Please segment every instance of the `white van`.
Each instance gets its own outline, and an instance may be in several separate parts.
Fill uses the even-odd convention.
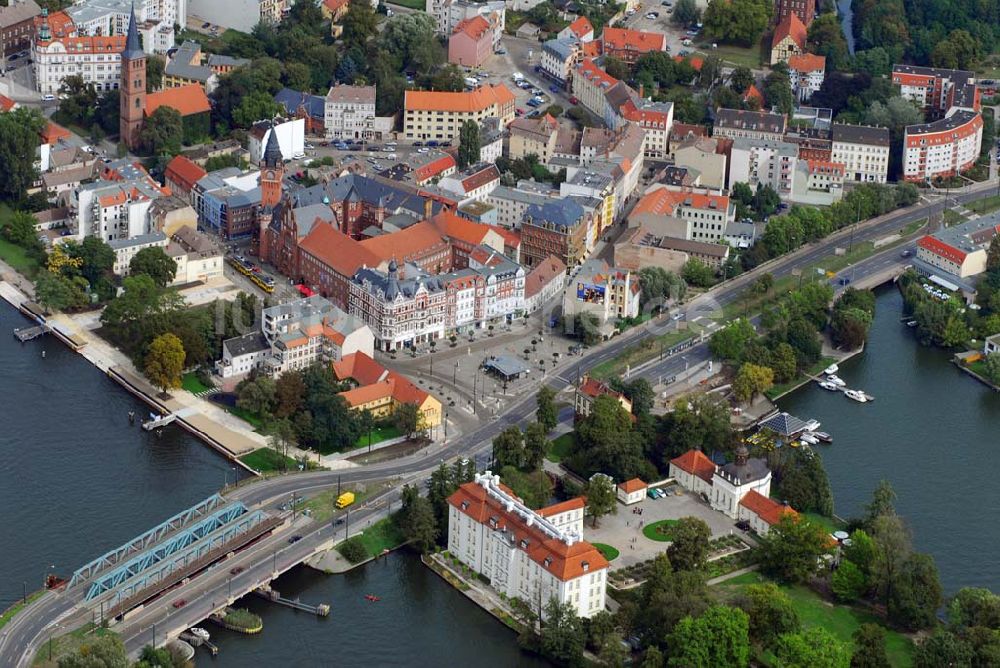
[[[511,77],[514,82],[518,82],[522,80],[524,77],[518,72],[514,72]]]
[[[466,86],[473,88],[477,87],[479,85],[479,81],[473,77],[466,77],[464,80]]]

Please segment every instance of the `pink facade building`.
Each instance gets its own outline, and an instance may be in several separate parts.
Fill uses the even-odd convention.
[[[487,20],[478,14],[477,16],[462,20],[456,27],[449,39],[448,50],[448,62],[464,67],[477,68],[484,64],[492,54],[494,38],[493,29]]]

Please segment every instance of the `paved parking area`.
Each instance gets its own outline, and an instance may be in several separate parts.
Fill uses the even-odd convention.
[[[673,495],[656,500],[647,498],[631,506],[617,505],[618,514],[601,517],[597,529],[592,528],[590,518],[585,521],[584,538],[591,543],[603,543],[619,549],[620,556],[612,562],[612,570],[651,559],[668,548],[669,543],[656,541],[646,538],[642,532],[642,527],[664,519],[678,519],[691,516],[701,519],[710,527],[713,539],[736,532],[734,521],[721,513],[713,510],[699,497],[685,490],[681,496]],[[642,508],[643,512],[641,516],[632,512],[637,508]],[[681,489],[672,485],[671,491]]]

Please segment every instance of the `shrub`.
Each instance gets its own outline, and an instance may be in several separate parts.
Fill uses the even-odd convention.
[[[360,537],[355,537],[350,538],[340,545],[338,549],[342,556],[353,564],[358,563],[368,558],[369,554]]]

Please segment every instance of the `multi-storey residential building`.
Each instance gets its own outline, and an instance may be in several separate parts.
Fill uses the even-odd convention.
[[[771,186],[783,198],[792,198],[796,164],[798,160],[798,146],[789,142],[769,140],[740,138],[733,141],[729,174],[729,186],[738,182],[745,182],[754,190],[759,184]]]
[[[468,329],[480,326],[484,319],[481,309],[485,289],[483,277],[477,272],[470,268],[466,268],[440,276],[443,286],[447,293],[445,323],[446,330],[461,333]]]
[[[572,82],[572,94],[579,99],[581,105],[602,118],[607,117],[608,103],[605,93],[622,82],[608,74],[594,62],[593,58],[585,58],[574,67]]]
[[[546,509],[532,511],[494,476],[489,471],[477,475],[474,482],[463,484],[449,499],[448,552],[486,578],[491,587],[508,598],[536,602],[540,615],[545,616],[544,602],[552,599],[571,605],[577,616],[589,618],[604,609],[608,563],[596,548],[583,540],[573,527],[582,527],[582,509],[576,504],[557,513],[546,513]],[[558,519],[566,513],[580,514],[578,520],[561,526]]]
[[[550,114],[534,118],[517,118],[509,125],[509,140],[508,145],[509,157],[513,159],[524,158],[529,155],[536,155],[540,164],[547,165],[554,156],[559,128],[559,124]]]
[[[845,179],[849,181],[885,183],[888,174],[890,146],[889,128],[840,124],[834,123],[832,127],[832,146],[831,161],[845,164]]]
[[[739,138],[778,141],[783,140],[787,125],[787,119],[784,115],[766,111],[746,111],[721,108],[717,110],[712,133],[714,137],[721,137],[735,140]]]
[[[559,38],[546,41],[542,46],[541,63],[542,71],[560,83],[568,82],[571,74],[582,53],[582,43],[575,38]]]
[[[203,54],[199,43],[188,39],[171,55],[164,69],[163,86],[167,88],[184,86],[190,84],[200,84],[209,94],[216,87],[219,76],[232,72],[236,68],[250,64],[251,60],[215,54]]]
[[[720,144],[731,141],[724,138],[718,138],[690,135],[676,145],[673,150],[674,161],[676,166],[695,170],[699,175],[699,184],[707,189],[720,190],[726,186],[728,157]]]
[[[281,22],[286,9],[292,4],[287,0],[189,0],[189,13],[216,25],[246,33],[250,33],[257,24],[261,23],[274,25]]]
[[[523,263],[530,267],[552,255],[556,256],[568,267],[573,267],[583,261],[587,253],[587,243],[593,221],[581,205],[571,198],[550,200],[541,205],[533,204],[528,206],[521,226]]]
[[[0,57],[5,58],[30,48],[35,34],[35,19],[43,12],[34,0],[10,0],[6,6],[0,6]]]
[[[586,313],[596,317],[599,328],[603,331],[610,331],[618,320],[635,317],[639,314],[640,289],[638,277],[626,269],[610,267],[603,259],[593,258],[583,263],[572,278],[564,293],[563,304],[563,317],[568,318],[580,313]]]
[[[930,235],[926,235],[919,240],[917,254],[918,268],[923,269],[928,273],[945,273],[944,278],[968,284],[963,280],[986,271],[987,251],[993,239],[1000,231],[1000,214],[993,214],[941,229]]]
[[[593,26],[585,16],[580,16],[557,34],[557,38],[562,39],[574,39],[584,43],[592,41],[595,35]]]
[[[80,186],[74,191],[71,209],[76,213],[75,233],[74,238],[78,240],[93,236],[107,242],[117,239],[122,240],[146,234],[150,231],[148,211],[154,201],[165,194],[149,177],[134,177],[118,181],[101,180]]]
[[[325,99],[325,120],[324,125],[326,138],[370,139],[374,137],[376,120],[375,110],[376,86],[360,86],[338,85],[330,88]]]
[[[815,93],[819,91],[825,78],[825,72],[826,60],[824,56],[807,53],[791,55],[788,61],[790,82],[793,93],[800,102],[804,102]]]
[[[825,160],[805,159],[798,159],[794,172],[792,193],[790,197],[791,201],[807,204],[820,205],[829,205],[841,199],[844,193],[845,168],[844,164]]]
[[[649,158],[664,159],[668,152],[669,137],[673,122],[673,104],[669,102],[654,102],[637,96],[637,99],[629,99],[619,110],[622,118],[641,127],[645,132],[644,155]]]
[[[602,46],[604,55],[616,57],[628,64],[634,64],[639,57],[647,53],[666,50],[667,46],[666,35],[662,33],[641,31],[623,28],[617,28],[605,27],[601,36]]]
[[[469,268],[481,276],[483,285],[482,304],[478,309],[485,321],[510,320],[524,311],[525,305],[525,271],[523,267],[507,258],[500,252],[487,246],[479,246],[469,255]]]
[[[514,94],[503,84],[484,86],[468,92],[439,92],[406,90],[404,98],[404,134],[407,139],[426,140],[450,140],[458,136],[462,125],[468,120],[481,122],[488,117],[497,117],[502,128],[514,119]]]
[[[376,269],[362,268],[355,275],[350,286],[350,312],[366,322],[375,334],[375,343],[379,350],[394,351],[423,344],[442,338],[445,334],[445,326],[448,294],[440,278],[428,275],[415,265],[406,265],[401,273],[396,261],[391,260],[385,272]]]
[[[478,14],[470,18],[464,19],[456,25],[448,40],[448,62],[464,67],[475,68],[481,67],[493,55],[495,38],[491,24],[482,16]]]
[[[353,411],[366,411],[376,418],[390,418],[402,404],[413,404],[422,418],[420,427],[429,431],[441,425],[442,417],[442,407],[440,401],[415,385],[406,377],[383,367],[372,359],[370,355],[358,351],[333,364],[333,372],[339,381],[351,383],[351,389],[338,393]]]
[[[903,163],[903,178],[909,181],[923,181],[955,175],[973,166],[980,154],[983,122],[980,113],[980,93],[971,72],[895,64],[892,75],[893,83],[899,86],[901,95],[922,107],[928,123],[908,126],[904,130]]]
[[[157,231],[147,233],[128,238],[112,238],[106,242],[114,252],[115,258],[112,268],[113,273],[118,276],[125,276],[129,274],[131,261],[140,250],[154,247],[165,248],[168,243],[168,238],[164,233]]]
[[[165,53],[175,45],[174,25],[185,26],[187,21],[187,0],[141,0],[134,2],[127,0],[83,0],[68,7],[64,10],[72,21],[79,36],[125,36],[128,30],[131,11],[135,11],[138,20],[137,30],[142,39],[142,48],[147,54]]]
[[[605,382],[592,378],[589,374],[585,374],[580,380],[576,388],[574,404],[575,412],[578,417],[586,417],[590,415],[594,401],[600,396],[609,396],[619,403],[623,410],[631,414],[633,409],[632,403],[623,393],[613,389]]]
[[[562,293],[566,278],[566,265],[556,256],[551,256],[536,264],[525,278],[525,303],[524,308],[526,313],[532,313],[543,307],[551,300]]]
[[[191,193],[198,181],[207,176],[207,172],[200,166],[183,155],[178,155],[168,163],[164,173],[164,184],[170,188],[172,193],[188,202],[191,202]]]
[[[485,198],[489,193],[499,185],[500,179],[500,172],[494,163],[480,163],[471,166],[460,172],[441,179],[438,183],[439,188],[455,195],[460,199],[460,203],[472,200]]]
[[[647,193],[635,206],[629,216],[629,226],[634,227],[658,218],[661,222],[656,227],[661,234],[678,238],[708,243],[720,243],[724,239],[727,226],[735,221],[735,206],[727,196],[687,191],[676,191],[662,186]]]
[[[519,229],[529,207],[533,205],[543,206],[559,196],[559,191],[552,191],[549,195],[500,185],[487,196],[485,201],[497,210],[497,224],[503,228],[514,229]]]
[[[770,56],[770,64],[774,65],[780,62],[786,62],[794,55],[805,53],[807,38],[807,27],[795,12],[790,12],[781,19],[774,31]]]
[[[176,262],[176,272],[172,284],[183,285],[199,281],[204,281],[223,276],[224,266],[224,251],[221,245],[215,242],[206,235],[198,231],[192,226],[181,226],[172,233],[165,252]]]
[[[69,35],[59,38],[51,32],[47,12],[43,10],[37,30],[37,36],[32,48],[33,66],[37,90],[45,95],[58,93],[64,79],[71,76],[80,76],[85,83],[92,84],[98,92],[118,89],[121,75],[121,56],[126,44],[125,36],[81,36]]]
[[[816,16],[816,4],[815,0],[779,0],[776,4],[776,18],[778,22],[790,15],[794,13],[807,28]]]
[[[506,10],[506,4],[501,0],[490,0],[486,2],[474,2],[470,0],[426,0],[425,12],[435,19],[437,33],[449,37],[455,30],[456,26],[464,20],[478,16],[482,16],[492,28],[493,46],[494,51],[500,47],[500,38],[503,34],[505,26]]]

